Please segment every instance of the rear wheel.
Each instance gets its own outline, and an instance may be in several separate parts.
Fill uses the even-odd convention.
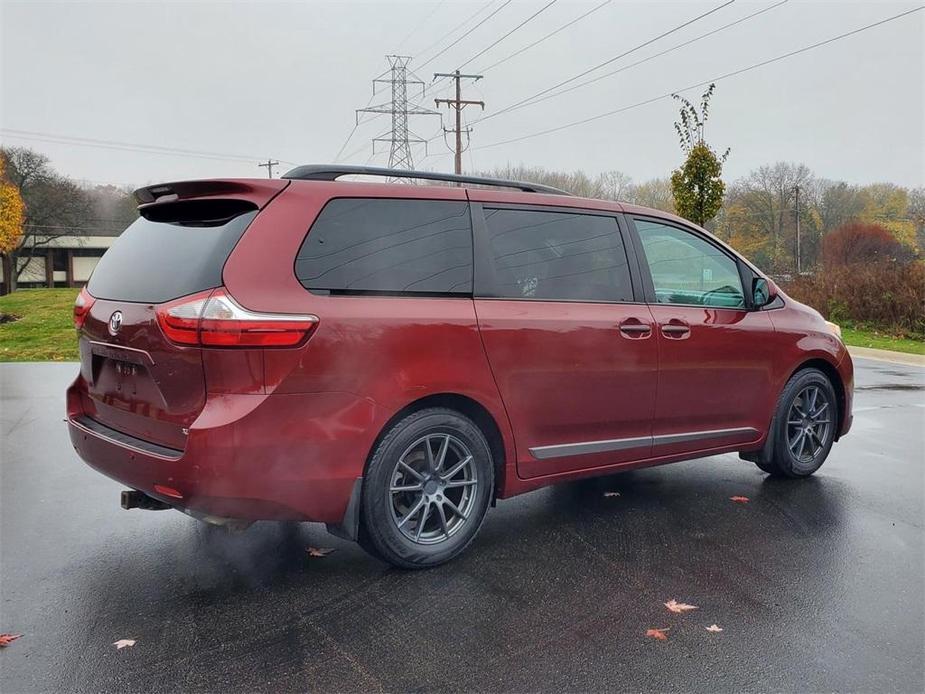
[[[837,398],[833,387],[827,376],[819,370],[810,368],[799,372],[790,379],[784,388],[779,400],[773,424],[773,443],[770,456],[756,462],[759,468],[772,475],[794,478],[806,477],[814,473],[825,461],[833,444],[837,425]]]
[[[483,434],[471,420],[454,411],[443,408],[431,408],[411,414],[393,426],[378,445],[371,459],[363,485],[360,543],[372,553],[393,565],[405,568],[427,568],[447,561],[463,551],[478,531],[493,493],[494,471],[490,450]]]

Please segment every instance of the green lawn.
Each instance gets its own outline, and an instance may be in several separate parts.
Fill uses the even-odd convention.
[[[925,340],[920,340],[905,338],[898,338],[880,333],[872,330],[864,330],[842,326],[842,339],[847,345],[895,351],[921,355],[925,355]]]
[[[14,314],[20,316],[19,321],[0,323],[0,361],[78,361],[77,340],[72,318],[73,305],[79,289],[23,289],[6,296],[0,296],[0,314]]]
[[[0,323],[0,361],[76,361],[78,357],[76,337],[72,321],[72,308],[78,289],[36,289],[32,290],[20,290],[8,296],[0,296],[0,314],[17,314],[21,319],[8,323]],[[925,354],[925,341],[897,338],[870,330],[863,330],[842,326],[843,337],[845,344],[917,354]]]

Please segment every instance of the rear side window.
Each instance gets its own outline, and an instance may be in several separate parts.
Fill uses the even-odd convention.
[[[503,298],[608,302],[629,302],[633,300],[632,288],[626,253],[618,226],[614,217],[575,213],[485,208],[485,217],[494,276],[494,296]]]
[[[340,294],[373,293],[396,295],[418,294],[431,295],[472,295],[472,238],[468,203],[459,201],[403,200],[395,199],[336,199],[328,202],[312,226],[297,255],[295,266],[296,276],[307,289],[316,292]]]
[[[191,206],[186,203],[157,205],[143,212],[163,221],[141,217],[129,226],[102,257],[92,274],[87,287],[90,294],[98,298],[132,302],[159,303],[222,285],[222,269],[232,250],[258,212],[252,209],[242,213],[242,206],[238,204],[227,205],[220,203]]]

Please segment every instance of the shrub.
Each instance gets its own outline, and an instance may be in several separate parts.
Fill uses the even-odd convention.
[[[815,274],[795,278],[783,288],[790,296],[819,310],[827,319],[847,324],[875,328],[899,337],[925,338],[925,262],[900,263],[887,261],[846,266],[832,266],[818,270]]]
[[[853,222],[841,226],[824,237],[822,252],[823,263],[825,267],[845,266],[892,261],[903,263],[911,261],[914,256],[914,251],[896,239],[890,231],[884,227],[876,224]]]

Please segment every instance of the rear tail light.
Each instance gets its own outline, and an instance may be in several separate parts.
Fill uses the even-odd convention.
[[[82,288],[75,301],[73,309],[73,315],[74,325],[77,330],[81,329],[92,306],[95,301],[94,297],[90,295],[86,288]]]
[[[314,329],[319,319],[312,315],[273,314],[252,312],[238,305],[223,287],[215,290],[189,296],[157,307],[156,312],[159,325],[168,339],[177,344],[208,347],[251,348],[294,347],[303,343]]]

